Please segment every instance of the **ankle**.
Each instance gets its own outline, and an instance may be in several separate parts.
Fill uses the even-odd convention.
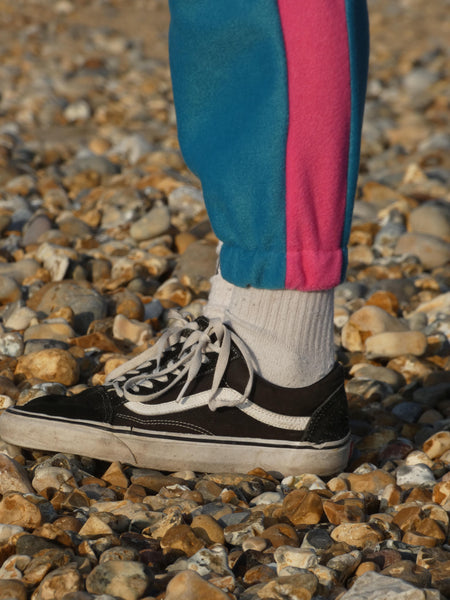
[[[314,292],[304,292],[292,290],[261,290],[253,288],[240,288],[233,286],[230,304],[225,314],[225,320],[247,345],[251,353],[257,372],[272,383],[285,387],[303,387],[314,383],[326,375],[332,368],[335,360],[334,347],[333,314],[333,290]]]

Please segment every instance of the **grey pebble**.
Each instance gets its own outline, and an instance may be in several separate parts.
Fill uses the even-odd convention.
[[[149,568],[138,562],[132,561],[124,561],[112,560],[96,566],[88,576],[86,580],[86,591],[96,594],[110,593],[117,595],[125,600],[137,600],[142,597],[153,579],[153,576]]]
[[[104,156],[94,155],[80,157],[75,159],[70,163],[65,165],[64,170],[67,176],[72,177],[80,173],[87,171],[93,171],[102,175],[113,175],[120,172],[120,166],[112,162]]]
[[[435,477],[431,469],[426,464],[417,464],[415,465],[402,465],[397,469],[396,476],[397,484],[401,486],[404,485],[417,486],[435,484]]]
[[[365,296],[367,292],[367,287],[365,284],[356,282],[345,282],[335,287],[335,302],[344,304],[347,302],[355,299],[360,298]]]
[[[192,242],[177,261],[177,265],[173,273],[174,277],[178,278],[182,284],[186,285],[197,293],[204,291],[209,291],[210,285],[210,279],[214,274],[216,270],[217,260],[216,246],[203,240]]]
[[[226,514],[217,519],[219,523],[222,527],[233,526],[238,525],[246,521],[250,516],[252,512],[245,510],[237,512],[239,511],[228,514]]]
[[[133,223],[130,228],[130,234],[134,240],[139,241],[151,239],[164,233],[170,228],[170,212],[167,206],[161,205],[151,209],[151,210],[140,219]]]
[[[16,550],[17,554],[22,554],[32,556],[44,550],[60,549],[57,544],[51,541],[46,539],[39,536],[33,535],[27,533],[27,534],[21,536],[17,539],[16,546]]]
[[[429,406],[434,406],[441,401],[450,398],[450,382],[442,382],[442,383],[430,386],[426,386],[415,390],[413,393],[413,401]]]
[[[181,212],[186,219],[191,219],[205,209],[204,199],[201,190],[192,186],[181,186],[172,191],[168,196],[168,204],[171,212]]]
[[[272,504],[282,502],[284,498],[283,494],[279,492],[265,492],[261,494],[252,498],[251,503],[253,505],[257,505]]]
[[[43,312],[47,314],[59,308],[70,306],[74,313],[74,328],[81,333],[85,333],[93,320],[105,318],[107,311],[107,306],[105,298],[95,290],[70,281],[65,281],[60,283],[50,284],[45,289],[35,310]]]
[[[402,580],[373,572],[368,572],[357,578],[351,589],[341,596],[341,600],[426,600],[423,590],[419,589],[413,585]]]
[[[6,333],[0,334],[0,354],[11,357],[20,357],[23,353],[24,347],[23,336],[19,333],[12,332],[10,333]]]
[[[409,222],[411,231],[436,236],[445,240],[450,238],[450,203],[441,201],[428,201],[412,211],[409,217]]]
[[[416,402],[408,401],[397,403],[392,409],[392,413],[404,421],[408,423],[415,423],[418,419],[423,411],[423,405]]]
[[[0,276],[6,276],[15,280],[18,284],[22,284],[24,279],[35,275],[40,266],[38,262],[31,258],[25,258],[13,263],[0,263]]]
[[[395,370],[384,367],[367,364],[354,371],[353,375],[356,380],[360,379],[365,380],[373,380],[386,383],[391,387],[394,392],[399,390],[406,382],[403,376]]]
[[[25,343],[23,354],[26,355],[31,353],[53,348],[57,348],[65,350],[69,349],[69,344],[61,340],[51,339],[35,339],[29,340]]]
[[[52,222],[46,214],[42,213],[35,213],[32,217],[26,224],[24,228],[24,232],[22,238],[22,242],[25,247],[32,244],[37,243],[41,235],[48,231],[52,228]]]

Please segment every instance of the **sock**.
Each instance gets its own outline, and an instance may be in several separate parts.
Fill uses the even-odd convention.
[[[211,283],[211,287],[207,303],[203,311],[204,315],[209,319],[218,318],[224,321],[226,311],[230,304],[232,292],[234,286],[221,277],[220,270],[210,279]]]
[[[225,312],[229,305],[231,300],[231,296],[234,286],[223,278],[221,275],[219,260],[217,260],[217,273],[210,279],[211,287],[208,298],[208,302],[204,308],[203,313],[208,319],[218,318],[224,322]],[[218,257],[223,243],[219,241],[216,251]]]
[[[241,288],[227,282],[218,273],[212,279],[212,287],[205,313],[209,318],[218,317],[222,319],[241,337],[248,347],[253,358],[256,371],[270,382],[283,387],[303,387],[313,384],[327,374],[332,368],[335,360],[334,351],[334,330],[333,326],[334,298],[333,290],[306,292],[291,290],[272,290],[251,288]]]

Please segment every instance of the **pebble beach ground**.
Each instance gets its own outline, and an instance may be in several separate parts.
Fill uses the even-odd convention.
[[[371,0],[372,53],[358,192],[350,241],[348,280],[335,291],[335,339],[338,357],[345,367],[354,449],[347,471],[328,479],[279,473],[166,473],[13,447],[0,441],[0,599],[39,600],[151,600],[286,600],[437,600],[450,597],[450,257],[449,0]],[[215,263],[216,239],[209,224],[198,182],[185,166],[178,149],[166,45],[169,10],[163,0],[0,0],[0,410],[49,392],[76,391],[101,382],[112,369],[150,345],[167,326],[169,309],[181,307],[197,316],[203,309]]]

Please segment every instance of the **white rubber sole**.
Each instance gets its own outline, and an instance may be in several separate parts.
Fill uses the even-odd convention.
[[[117,461],[143,467],[166,471],[191,470],[202,472],[247,472],[257,467],[270,471],[278,471],[286,475],[308,473],[314,473],[321,476],[337,474],[346,468],[350,452],[350,435],[339,441],[318,445],[271,440],[257,440],[242,438],[212,438],[213,442],[203,435],[179,435],[172,433],[156,433],[138,429],[120,428],[108,429],[92,424],[80,424],[47,417],[34,417],[5,412],[0,419],[0,437],[6,442],[33,449],[82,455],[106,461]]]

